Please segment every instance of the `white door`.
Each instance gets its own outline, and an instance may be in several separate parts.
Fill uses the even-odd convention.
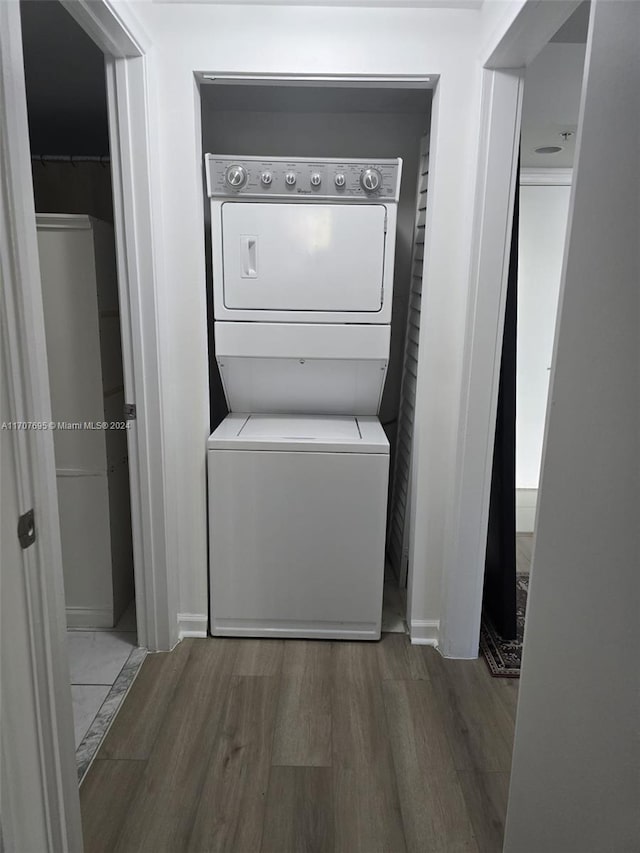
[[[229,202],[222,205],[224,286],[225,308],[262,310],[379,312],[382,306],[382,297],[386,208],[382,205],[279,204]]]
[[[638,225],[640,221],[640,3],[592,0],[583,88],[546,419],[533,561],[526,624],[504,847],[505,853],[640,851],[639,794],[640,775],[638,630],[640,529],[637,519],[640,500],[640,325]],[[615,127],[615,147],[609,135]]]
[[[0,430],[1,535],[0,612],[0,807],[2,826],[0,848],[8,853],[63,851],[78,853],[82,850],[80,808],[74,752],[73,722],[66,645],[62,570],[52,432],[36,427],[51,420],[37,243],[30,166],[19,3],[0,3],[0,245],[12,248],[0,253],[0,423],[29,422],[36,428]],[[33,535],[18,545],[18,517],[34,509]]]
[[[5,843],[9,849],[48,850],[48,830],[45,806],[40,795],[41,779],[45,776],[38,744],[38,721],[31,669],[31,640],[29,633],[27,582],[29,568],[18,541],[16,527],[20,513],[15,460],[17,456],[16,440],[21,436],[5,428],[0,431],[1,515],[2,569],[1,590],[2,612],[0,620],[0,668],[2,675],[0,698],[0,711],[2,719],[1,803],[4,822]],[[10,420],[7,381],[4,368],[0,373],[0,409],[3,419]],[[8,776],[12,756],[19,756],[20,771]],[[25,809],[26,803],[30,804],[28,820]]]

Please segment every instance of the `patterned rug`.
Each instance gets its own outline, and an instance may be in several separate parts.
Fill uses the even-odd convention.
[[[522,646],[529,579],[527,574],[518,573],[516,577],[516,594],[517,636],[514,640],[504,641],[497,632],[488,618],[483,613],[480,640],[480,649],[493,676],[518,678],[520,674]]]

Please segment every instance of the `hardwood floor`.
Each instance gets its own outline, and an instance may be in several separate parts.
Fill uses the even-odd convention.
[[[446,661],[432,648],[412,646],[403,634],[385,634],[379,643],[223,639],[185,640],[170,654],[149,655],[80,790],[86,853],[134,851],[141,853],[400,853],[497,853],[501,851],[518,685],[514,679],[491,679],[484,661]]]

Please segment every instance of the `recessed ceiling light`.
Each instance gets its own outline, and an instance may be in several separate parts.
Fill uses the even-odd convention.
[[[544,146],[535,149],[535,153],[540,154],[555,154],[563,150],[561,146]]]

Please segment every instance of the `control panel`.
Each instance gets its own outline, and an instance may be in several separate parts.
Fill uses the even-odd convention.
[[[401,169],[402,163],[401,159],[371,161],[359,160],[264,158],[205,154],[208,196],[213,197],[251,197],[284,199],[305,201],[311,198],[336,200],[341,199],[356,200],[397,201],[399,196]]]

